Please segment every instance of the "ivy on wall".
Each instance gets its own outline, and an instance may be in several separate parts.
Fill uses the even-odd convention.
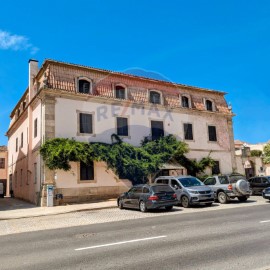
[[[47,167],[52,170],[59,169],[67,171],[70,170],[70,162],[83,162],[88,164],[92,161],[103,161],[107,163],[108,168],[112,169],[121,179],[127,179],[131,180],[133,184],[141,183],[146,181],[148,176],[157,172],[162,164],[174,160],[178,161],[180,164],[196,174],[200,169],[196,168],[196,162],[189,160],[183,155],[188,152],[188,147],[186,143],[177,140],[174,136],[170,135],[162,137],[158,140],[150,141],[146,140],[142,141],[141,146],[137,147],[122,141],[116,134],[112,134],[112,143],[110,144],[98,142],[92,143],[79,142],[71,139],[59,138],[48,140],[41,146],[40,152]],[[202,166],[206,166],[210,164],[211,158],[208,156]]]

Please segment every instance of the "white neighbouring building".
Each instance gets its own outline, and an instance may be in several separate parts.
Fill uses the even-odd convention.
[[[188,158],[198,160],[209,155],[216,160],[215,173],[230,173],[236,168],[234,156],[234,142],[232,126],[232,119],[233,115],[224,98],[225,93],[216,91],[116,72],[50,60],[45,60],[39,70],[37,61],[29,59],[29,86],[11,113],[11,119],[10,126],[7,132],[8,140],[8,172],[10,185],[15,197],[22,198],[36,204],[44,205],[46,201],[46,184],[54,185],[55,193],[62,193],[66,202],[83,201],[114,196],[128,189],[132,183],[126,179],[120,179],[102,162],[94,162],[91,167],[83,164],[71,163],[71,171],[51,171],[45,168],[39,150],[40,145],[48,138],[68,138],[86,142],[111,142],[111,135],[116,132],[126,142],[139,146],[144,137],[158,137],[164,135],[172,134],[189,145],[190,151],[187,155]]]

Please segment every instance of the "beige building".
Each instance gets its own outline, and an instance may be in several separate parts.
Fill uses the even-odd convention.
[[[9,182],[7,180],[7,170],[8,154],[7,147],[5,146],[0,146],[0,183],[3,183],[5,194],[7,196],[9,196]]]
[[[50,171],[44,167],[43,162],[38,150],[41,144],[49,138],[72,138],[78,141],[89,142],[111,142],[111,134],[116,133],[127,142],[139,147],[141,140],[145,137],[156,138],[163,135],[174,134],[178,139],[188,143],[190,150],[188,158],[199,160],[209,155],[216,160],[215,173],[231,173],[236,167],[234,156],[234,145],[232,125],[233,114],[227,104],[224,97],[225,93],[211,90],[105,70],[49,60],[45,61],[39,70],[37,61],[29,60],[29,86],[11,113],[11,120],[8,132],[8,147],[9,151],[8,172],[10,176],[15,196],[44,206],[46,197],[45,188],[47,184],[53,184],[55,193],[62,193],[65,201],[81,201],[96,198],[115,196],[123,191],[128,189],[131,184],[129,180],[119,178],[101,162],[94,162],[91,167],[83,164],[71,163],[71,171]],[[181,171],[182,167],[174,169]]]
[[[244,175],[248,178],[255,176],[268,175],[270,175],[270,164],[264,164],[263,159],[263,155],[259,156],[253,156],[251,151],[256,150],[261,151],[262,154],[267,143],[250,144],[236,139],[235,144],[235,152],[236,160],[237,172],[238,172]]]

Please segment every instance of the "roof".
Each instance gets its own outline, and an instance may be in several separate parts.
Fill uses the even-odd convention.
[[[60,65],[74,67],[86,69],[93,71],[100,72],[108,74],[113,74],[131,78],[135,78],[154,82],[181,87],[186,88],[190,88],[202,91],[213,92],[217,94],[223,95],[227,94],[226,92],[210,89],[193,86],[177,83],[156,79],[146,77],[119,72],[105,69],[97,68],[89,66],[82,65],[59,61],[51,59],[45,59],[37,75],[38,78],[42,73],[45,68],[51,63],[52,64]]]
[[[7,151],[7,146],[3,145],[4,146],[0,146],[0,151],[2,152]]]

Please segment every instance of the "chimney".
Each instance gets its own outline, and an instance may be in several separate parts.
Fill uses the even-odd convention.
[[[38,72],[38,61],[33,59],[29,59],[29,90],[29,103],[35,95],[36,94],[36,90],[34,86],[34,79]]]

